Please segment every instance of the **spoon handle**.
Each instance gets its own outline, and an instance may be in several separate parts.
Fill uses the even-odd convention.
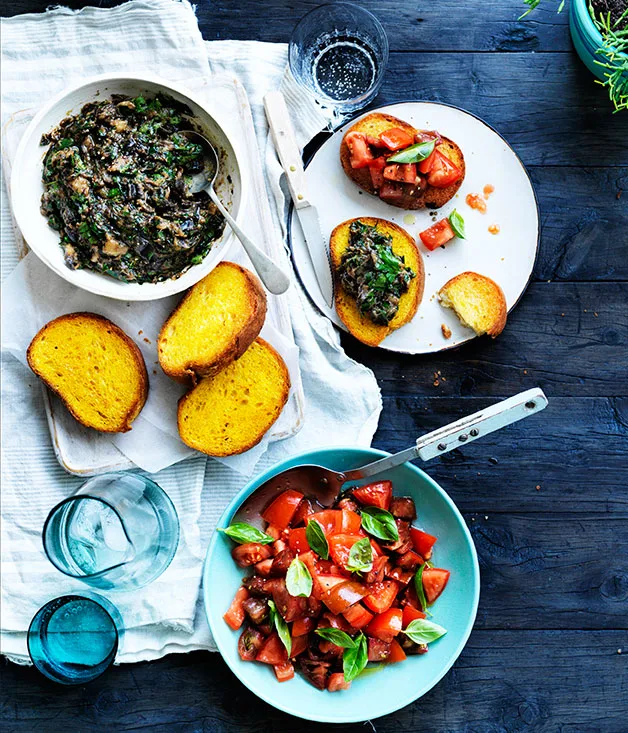
[[[548,401],[541,388],[533,388],[509,398],[420,437],[412,447],[388,457],[378,460],[360,468],[345,472],[346,481],[365,478],[395,467],[407,461],[419,458],[426,461],[445,453],[538,412],[547,406]]]
[[[207,190],[212,200],[235,233],[243,246],[261,280],[269,291],[274,294],[282,294],[290,287],[290,280],[286,273],[272,260],[246,235],[226,209],[212,187],[208,187]]]

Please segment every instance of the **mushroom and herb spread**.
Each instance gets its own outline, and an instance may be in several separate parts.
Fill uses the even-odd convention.
[[[377,227],[365,224],[357,220],[350,225],[348,246],[342,256],[338,272],[340,284],[349,295],[355,299],[359,311],[376,324],[387,325],[397,313],[400,298],[408,289],[410,282],[416,275],[411,268],[405,266],[403,257],[399,257],[393,252],[391,244],[392,240],[391,236],[378,231]]]
[[[160,94],[152,98],[112,95],[110,99],[86,104],[77,115],[68,117],[40,140],[42,145],[50,144],[43,163],[44,192],[40,208],[52,228],[59,231],[66,264],[71,269],[85,268],[104,273],[126,282],[156,282],[178,277],[191,266],[202,261],[224,229],[224,220],[205,192],[190,193],[190,177],[203,168],[202,147],[179,133],[191,127],[191,109],[170,97]]]

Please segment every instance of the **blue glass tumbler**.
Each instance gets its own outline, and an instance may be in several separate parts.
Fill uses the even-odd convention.
[[[103,475],[89,479],[73,495],[61,502],[51,510],[43,529],[44,549],[51,562],[63,573],[86,583],[93,587],[106,590],[132,590],[146,585],[163,573],[175,555],[179,539],[179,524],[175,508],[168,496],[158,485],[146,477],[138,474],[120,472]]]
[[[84,684],[97,678],[113,663],[124,633],[122,619],[116,607],[102,596],[89,592],[84,595],[76,594],[59,597],[46,603],[35,615],[30,625],[27,636],[28,650],[33,663],[40,672],[53,681],[67,685]]]

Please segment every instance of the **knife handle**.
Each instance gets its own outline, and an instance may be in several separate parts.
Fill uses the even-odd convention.
[[[284,97],[281,91],[271,91],[265,95],[263,100],[266,115],[275,147],[286,176],[288,184],[295,208],[299,209],[310,205],[307,195],[305,176],[301,155]]]

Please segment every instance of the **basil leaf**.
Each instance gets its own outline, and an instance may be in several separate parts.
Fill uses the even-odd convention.
[[[385,541],[399,541],[399,536],[397,526],[394,517],[387,511],[377,507],[364,507],[361,513],[362,521],[362,525],[367,532],[376,537]]]
[[[328,561],[329,555],[329,546],[322,527],[318,521],[314,520],[310,520],[307,525],[306,530],[306,538],[311,549],[323,559]]]
[[[372,547],[368,538],[365,537],[357,542],[351,547],[347,564],[346,569],[352,572],[367,572],[371,570],[373,566],[373,556]]]
[[[414,642],[420,644],[426,644],[436,640],[446,634],[447,630],[441,626],[433,622],[426,619],[414,619],[403,632]]]
[[[416,163],[425,160],[431,155],[435,147],[435,141],[427,141],[425,142],[417,143],[394,154],[387,159],[387,163],[403,163],[401,164]]]
[[[263,544],[268,544],[273,543],[275,539],[262,531],[244,522],[237,522],[224,529],[220,528],[218,531],[222,532],[238,543],[240,544],[252,542]]]
[[[424,564],[419,567],[416,573],[414,579],[415,590],[423,611],[429,615],[431,615],[427,608],[427,602],[424,590],[422,579],[424,568],[427,566]]]
[[[296,597],[300,596],[309,597],[312,591],[313,582],[309,571],[305,564],[297,557],[290,563],[286,577],[286,586],[290,595]]]
[[[339,629],[331,628],[320,628],[315,631],[316,634],[338,646],[347,649],[355,647],[356,643],[347,633]]]
[[[454,209],[449,216],[448,220],[451,227],[455,235],[459,238],[464,239],[466,238],[465,229],[465,224],[463,216],[455,209]]]
[[[361,631],[354,643],[353,647],[345,649],[343,656],[343,671],[346,683],[354,679],[363,671],[367,664],[368,660],[367,641],[364,635]]]
[[[270,615],[271,625],[274,626],[280,639],[286,648],[288,655],[290,655],[292,643],[290,631],[286,622],[278,611],[275,604],[272,600],[268,600],[268,604],[270,609]]]

